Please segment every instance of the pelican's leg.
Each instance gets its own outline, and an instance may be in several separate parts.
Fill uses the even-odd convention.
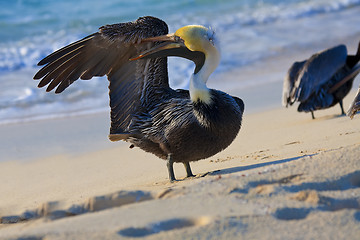
[[[313,111],[311,111],[312,119],[315,119]]]
[[[341,112],[342,115],[346,115],[345,114],[343,106],[343,102],[341,99],[339,103],[340,104]]]
[[[186,170],[187,176],[188,177],[193,177],[196,175],[193,175],[190,165],[190,164],[191,163],[187,162],[182,163],[184,164]]]
[[[169,177],[170,182],[176,181],[173,168],[173,163],[174,163],[172,158],[172,154],[170,153],[169,152],[167,159],[167,165]]]

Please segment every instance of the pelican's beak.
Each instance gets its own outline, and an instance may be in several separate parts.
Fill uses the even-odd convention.
[[[178,51],[175,49],[179,50],[183,48],[187,49],[182,39],[178,37],[173,34],[168,34],[166,35],[165,35],[154,37],[144,39],[141,41],[142,43],[149,42],[164,42],[162,43],[157,45],[143,52],[139,55],[136,57],[129,59],[131,61],[137,60],[143,58],[153,58],[169,56],[184,56],[181,54],[179,55]]]
[[[178,37],[176,37],[174,33],[170,33],[172,34],[168,34],[154,37],[147,38],[142,40],[141,42],[154,42],[159,41],[157,42],[164,41],[175,42]]]
[[[184,43],[184,40],[178,36],[174,34],[165,35],[154,37],[144,39],[140,42],[146,43],[144,42],[163,42],[141,53],[136,57],[130,59],[128,60],[132,61],[144,58],[158,58],[162,57],[175,56],[185,58],[190,60],[194,62],[196,66],[194,72],[197,73],[202,67],[205,61],[205,53],[198,51],[192,51],[188,49]]]

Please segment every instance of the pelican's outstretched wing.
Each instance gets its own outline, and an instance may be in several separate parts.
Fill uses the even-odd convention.
[[[102,76],[107,75],[110,82],[109,89],[111,112],[111,133],[125,133],[135,109],[140,104],[141,100],[148,90],[146,86],[168,86],[167,63],[166,58],[158,58],[135,61],[128,60],[149,48],[154,46],[154,43],[141,43],[141,39],[167,34],[168,30],[166,23],[159,19],[152,17],[142,17],[133,22],[123,23],[103,26],[97,32],[54,52],[39,62],[38,65],[45,65],[42,69],[37,72],[33,79],[41,79],[38,86],[41,87],[48,85],[46,91],[50,91],[56,88],[55,92],[60,93],[79,78],[85,80],[90,79],[95,76]],[[153,81],[150,85],[149,81]]]
[[[345,45],[341,45],[334,47],[315,54],[309,58],[301,69],[296,80],[295,79],[293,91],[290,95],[291,95],[291,102],[298,101],[302,102],[309,98],[311,94],[318,90],[320,86],[330,80],[333,75],[341,68],[346,64],[347,50]]]
[[[356,112],[360,111],[360,86],[354,100],[350,106],[348,111],[347,114],[350,118],[354,118],[352,117],[354,116]]]

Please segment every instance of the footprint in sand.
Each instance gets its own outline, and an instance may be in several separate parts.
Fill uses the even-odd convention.
[[[119,192],[102,196],[98,196],[88,199],[87,203],[85,203],[85,208],[89,210],[90,211],[99,211],[104,210],[109,208],[118,207],[129,204],[131,204],[144,201],[151,200],[153,199],[153,197],[149,192],[139,191],[119,191]]]
[[[148,226],[136,228],[132,227],[123,229],[118,232],[119,235],[126,237],[144,237],[164,231],[169,231],[177,229],[187,228],[188,227],[203,226],[208,224],[212,221],[210,217],[198,217],[200,218],[193,219],[177,218],[149,224]]]
[[[310,212],[311,211],[310,209],[302,208],[281,208],[283,209],[279,209],[274,213],[274,217],[280,220],[298,220],[305,219]]]
[[[42,204],[37,209],[31,210],[27,210],[20,215],[4,216],[0,216],[0,224],[10,224],[45,217],[52,220],[78,215],[89,212],[94,212],[116,207],[120,207],[124,205],[132,204],[144,201],[153,200],[154,198],[150,192],[140,191],[121,191],[105,195],[92,197],[83,203],[70,205],[66,202],[58,201],[47,202]]]
[[[360,222],[360,211],[359,211],[355,213],[354,216],[355,219]]]
[[[305,182],[299,185],[288,186],[284,186],[284,189],[290,192],[296,192],[289,197],[294,200],[310,203],[314,205],[314,207],[306,208],[285,208],[277,209],[272,216],[280,220],[298,220],[305,219],[310,212],[321,211],[329,211],[331,212],[346,209],[355,209],[360,210],[360,200],[358,197],[342,198],[334,198],[322,195],[321,191],[342,191],[350,189],[359,188],[360,186],[360,171],[355,171],[332,181],[318,182]],[[357,212],[354,217],[360,221],[360,213]]]
[[[360,210],[360,204],[358,198],[343,199],[338,199],[326,197],[320,197],[320,204],[312,208],[284,208],[278,209],[274,212],[273,216],[280,220],[300,220],[306,218],[310,212],[321,211],[331,211],[329,212],[337,211],[345,209],[356,209]],[[360,212],[357,212],[354,217],[360,222]]]

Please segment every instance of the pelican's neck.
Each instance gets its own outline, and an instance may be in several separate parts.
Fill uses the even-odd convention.
[[[190,95],[192,102],[196,102],[200,101],[206,104],[210,104],[212,102],[210,90],[211,89],[207,88],[206,83],[209,77],[214,70],[215,70],[219,63],[220,59],[220,55],[218,51],[214,49],[212,51],[208,51],[205,55],[205,60],[204,64],[200,70],[196,73],[195,73],[191,76],[189,89]]]

